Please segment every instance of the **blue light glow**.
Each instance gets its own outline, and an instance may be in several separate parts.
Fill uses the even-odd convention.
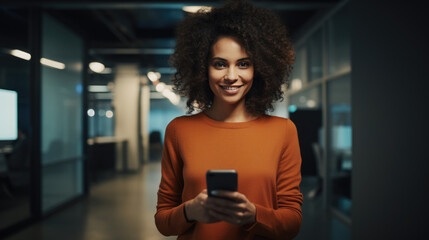
[[[75,89],[77,94],[81,94],[83,90],[82,84],[81,83],[77,83],[79,84],[76,84],[76,88]]]

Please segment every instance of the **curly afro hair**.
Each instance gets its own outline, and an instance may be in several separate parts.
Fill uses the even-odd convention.
[[[246,110],[251,114],[260,115],[273,110],[273,102],[282,99],[283,93],[280,85],[287,83],[294,59],[294,52],[288,31],[277,16],[269,10],[258,8],[243,0],[231,1],[220,7],[214,8],[210,11],[201,11],[187,15],[177,27],[175,51],[170,59],[171,65],[177,69],[173,79],[174,89],[183,96],[188,98],[187,105],[189,114],[196,109],[204,110],[211,107],[213,100],[213,94],[209,86],[208,76],[209,60],[214,43],[221,37],[233,37],[238,40],[246,50],[254,65],[254,72],[253,85],[245,97]],[[197,106],[193,105],[196,101]]]

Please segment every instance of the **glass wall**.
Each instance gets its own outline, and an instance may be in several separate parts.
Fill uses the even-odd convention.
[[[87,74],[89,75],[88,98],[88,108],[86,112],[88,119],[88,138],[105,137],[114,137],[115,111],[112,100],[113,100],[114,90],[114,73],[96,73],[91,71]]]
[[[323,38],[322,29],[318,29],[312,36],[308,41],[308,47],[309,51],[308,54],[309,65],[308,72],[309,82],[322,78],[323,74]]]
[[[350,39],[349,7],[346,0],[339,4],[328,13],[312,28],[295,43],[296,53],[296,62],[294,66],[294,73],[288,94],[288,99],[290,115],[305,124],[302,128],[307,129],[304,138],[311,138],[308,143],[302,143],[300,138],[300,145],[304,145],[301,150],[303,160],[302,171],[304,177],[304,172],[311,173],[305,169],[310,167],[305,165],[304,160],[310,163],[314,154],[316,169],[315,174],[320,181],[320,187],[308,195],[310,199],[319,196],[323,198],[323,205],[325,210],[336,219],[331,227],[341,226],[342,231],[349,232],[344,236],[350,236],[351,214],[352,198],[351,194],[352,150],[351,96]],[[298,112],[307,112],[311,110],[319,110],[322,114],[304,115],[300,118]],[[309,117],[313,119],[320,119],[321,123],[319,129],[314,121],[307,120]],[[332,230],[331,239],[335,239],[334,229]],[[296,80],[299,76],[301,84]],[[312,148],[304,146],[312,144]]]
[[[350,29],[349,10],[348,5],[346,5],[338,11],[328,20],[326,24],[327,30],[327,45],[328,73],[329,75],[334,74],[345,69],[350,68]]]
[[[28,26],[29,10],[20,8],[9,8],[5,9],[1,8],[0,15],[0,28],[2,32],[0,36],[0,231],[31,217],[30,202],[31,197],[30,193],[31,185],[30,176],[31,138],[32,140],[30,113],[31,108],[30,95],[30,72],[28,34]]]
[[[337,210],[349,217],[351,216],[351,181],[352,159],[352,151],[351,147],[352,137],[351,112],[351,90],[350,73],[341,77],[334,79],[328,83],[328,96],[329,128],[330,141],[328,154],[330,166],[330,178],[332,189],[331,203],[335,208]]]
[[[46,212],[82,194],[83,190],[83,170],[82,158],[83,154],[82,123],[82,84],[83,74],[82,70],[83,52],[83,42],[79,37],[54,19],[47,15],[43,15],[42,24],[42,47],[41,94],[41,129],[42,139],[41,143],[42,183],[42,211]]]

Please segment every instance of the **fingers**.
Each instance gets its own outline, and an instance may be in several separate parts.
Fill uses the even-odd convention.
[[[206,208],[211,209],[222,209],[226,211],[235,212],[245,212],[247,208],[247,204],[245,203],[237,203],[237,202],[226,199],[218,198],[211,198],[209,197],[204,204]]]
[[[242,216],[230,215],[224,213],[226,212],[220,212],[213,210],[209,210],[209,214],[214,218],[223,221],[236,225],[244,225],[245,223],[245,219],[243,215]]]
[[[240,226],[249,223],[254,222],[255,219],[256,209],[252,203],[242,194],[238,192],[224,191],[215,191],[211,193],[217,197],[208,197],[207,190],[203,190],[195,199],[197,203],[198,207],[196,207],[196,211],[197,215],[196,219],[201,222],[209,223],[213,222],[224,221],[236,225]]]
[[[247,202],[247,198],[242,194],[238,192],[227,191],[219,190],[215,190],[211,192],[212,195],[218,197],[223,198],[227,198],[234,201],[239,202]]]

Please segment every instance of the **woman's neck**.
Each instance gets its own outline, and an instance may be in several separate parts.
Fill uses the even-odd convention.
[[[236,104],[222,104],[214,102],[211,108],[205,111],[205,114],[211,118],[218,121],[227,122],[245,122],[253,120],[259,117],[249,113],[248,113],[245,106],[244,101],[243,101]]]

